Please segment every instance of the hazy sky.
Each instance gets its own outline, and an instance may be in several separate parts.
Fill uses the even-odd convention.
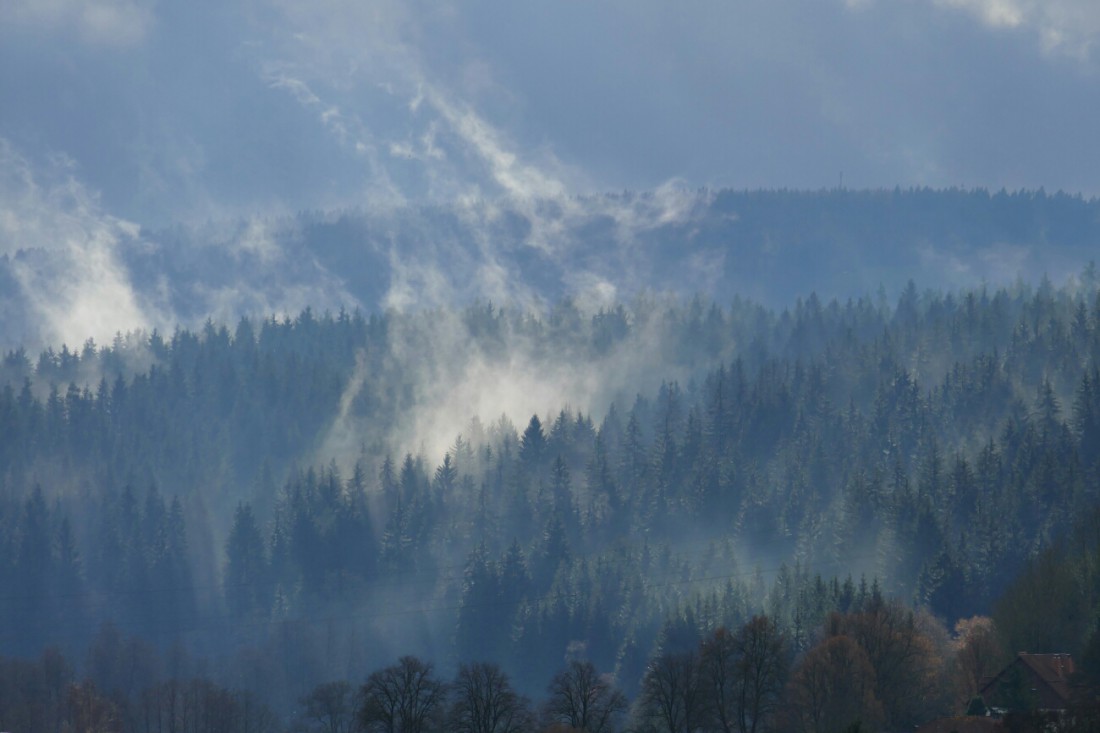
[[[1097,194],[1100,159],[1100,2],[1085,0],[599,0],[538,1],[194,0],[186,3],[133,0],[3,0],[0,11],[0,162],[26,169],[27,181],[60,176],[78,181],[108,214],[142,224],[201,221],[253,213],[435,199],[652,188],[673,179],[692,186],[819,188],[843,182],[852,187],[934,186],[1039,187]]]

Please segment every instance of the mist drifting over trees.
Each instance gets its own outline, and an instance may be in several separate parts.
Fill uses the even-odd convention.
[[[224,730],[275,730],[291,724],[318,730],[526,730],[553,724],[588,730],[825,730],[861,719],[870,729],[906,727],[965,707],[979,680],[1013,648],[1086,654],[1096,645],[1096,544],[1087,531],[1100,491],[1100,282],[1091,264],[1067,279],[927,290],[911,281],[902,288],[828,299],[811,292],[779,309],[745,298],[638,291],[626,300],[494,302],[389,310],[324,309],[117,335],[110,343],[9,350],[0,367],[0,527],[4,685],[39,676],[59,720],[98,715],[123,730],[148,730],[151,713],[235,721]],[[871,207],[924,194],[860,195]],[[1040,210],[1060,199],[1017,197]],[[1091,211],[1094,204],[1068,198],[1063,205]]]
[[[832,0],[552,3],[437,0],[0,0],[0,731],[64,733],[641,733],[1096,733],[1100,722],[1100,191],[1100,4],[1093,0]]]

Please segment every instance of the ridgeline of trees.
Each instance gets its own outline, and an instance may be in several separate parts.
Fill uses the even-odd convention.
[[[772,725],[821,732],[852,721],[898,729],[966,703],[989,660],[1015,650],[1094,653],[1100,584],[1094,512],[1100,497],[1100,294],[1092,267],[1073,286],[921,293],[911,285],[892,306],[880,298],[823,302],[813,295],[780,313],[738,299],[727,305],[645,299],[590,315],[563,301],[541,316],[480,304],[457,313],[317,314],[162,334],[120,336],[111,346],[5,355],[0,402],[0,648],[13,675],[46,675],[59,717],[104,703],[121,724],[162,684],[195,701],[204,695],[286,722],[327,680],[348,680],[345,697],[392,658],[432,659],[451,683],[435,693],[442,718],[420,725],[466,731],[528,729],[541,713],[526,703],[568,659],[592,664],[550,684],[553,700],[612,675],[617,684],[599,693],[611,720],[632,700],[631,721],[661,730],[760,730]],[[661,354],[666,382],[633,394],[609,380],[610,408],[597,417],[565,406],[548,414],[481,421],[464,414],[444,456],[394,452],[393,435],[463,379],[465,365],[544,364],[590,379],[636,352]],[[497,724],[455,710],[464,696],[504,687]],[[557,724],[604,733],[597,721],[557,710]],[[92,660],[105,644],[128,675]],[[88,658],[80,677],[60,662]]]

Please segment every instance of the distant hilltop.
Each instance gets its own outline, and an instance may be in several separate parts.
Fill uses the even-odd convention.
[[[49,241],[26,241],[0,257],[0,300],[8,317],[1,345],[65,340],[68,332],[83,334],[99,323],[146,328],[200,325],[208,316],[234,322],[238,316],[296,313],[304,308],[381,310],[449,306],[484,300],[534,307],[568,297],[589,310],[643,291],[706,295],[724,303],[737,296],[781,309],[814,292],[823,300],[869,296],[895,298],[912,280],[922,290],[1010,284],[1019,279],[1036,282],[1045,275],[1057,284],[1086,269],[1100,242],[1100,201],[1062,193],[952,189],[718,191],[667,187],[654,191],[528,200],[502,199],[446,204],[303,213],[277,219],[231,221],[153,231],[121,226],[72,239],[67,231]],[[75,310],[85,314],[81,324],[64,321]],[[109,301],[92,295],[107,286],[113,294]],[[113,332],[91,334],[103,343]],[[110,307],[115,311],[99,314],[87,309]]]

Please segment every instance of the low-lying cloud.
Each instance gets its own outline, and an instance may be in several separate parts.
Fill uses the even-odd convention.
[[[38,170],[7,141],[0,138],[0,251],[9,258],[11,272],[18,284],[20,300],[31,332],[2,334],[3,339],[23,338],[35,343],[65,343],[75,347],[91,338],[103,343],[116,333],[144,329],[163,324],[167,317],[160,304],[138,296],[131,285],[128,274],[118,255],[122,243],[139,239],[138,225],[104,213],[96,196],[77,180],[71,162],[60,158],[52,159],[44,169]]]
[[[138,45],[145,41],[155,20],[152,3],[138,0],[5,0],[0,6],[0,27],[7,27],[10,31],[37,32],[53,36],[71,37],[94,47],[126,48]]]
[[[534,413],[548,425],[562,409],[600,420],[613,402],[629,406],[637,394],[653,394],[665,380],[687,383],[693,376],[732,357],[731,344],[704,363],[677,347],[681,324],[665,321],[664,310],[680,300],[658,298],[638,302],[633,309],[611,310],[590,310],[562,303],[540,314],[513,308],[498,309],[488,303],[463,309],[396,314],[389,320],[384,355],[374,354],[387,380],[385,390],[369,383],[380,375],[372,372],[365,353],[359,354],[327,436],[318,452],[317,463],[335,460],[345,469],[353,465],[362,446],[380,446],[392,453],[412,452],[440,462],[460,434],[471,440],[470,426],[518,425],[520,431]],[[356,400],[365,388],[377,393],[405,392],[408,405],[386,405],[378,413],[356,410]],[[595,324],[601,317],[616,320],[615,334],[596,348]]]
[[[97,193],[80,181],[74,163],[59,155],[47,161],[33,161],[0,137],[0,251],[10,292],[0,292],[6,306],[0,343],[3,348],[81,347],[89,338],[103,345],[119,334],[199,326],[208,318],[231,324],[241,317],[295,316],[306,308],[335,311],[361,306],[339,277],[333,275],[302,247],[293,219],[247,219],[150,234],[134,223],[105,212]]]

